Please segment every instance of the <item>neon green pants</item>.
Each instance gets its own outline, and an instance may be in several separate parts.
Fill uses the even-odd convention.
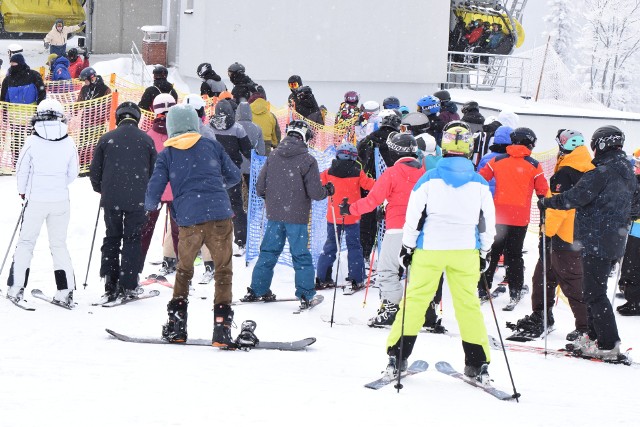
[[[465,353],[465,364],[477,366],[490,361],[488,338],[477,292],[477,285],[479,277],[479,256],[477,250],[426,250],[416,249],[412,259],[409,275],[409,282],[406,294],[406,312],[404,324],[404,335],[408,337],[417,335],[424,323],[425,313],[436,292],[441,274],[445,272],[448,286],[452,296],[455,314],[459,327]],[[387,348],[391,347],[398,343],[401,335],[404,302],[400,302],[400,310],[397,314],[387,341]]]

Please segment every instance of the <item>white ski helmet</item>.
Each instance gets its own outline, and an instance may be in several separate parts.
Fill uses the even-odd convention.
[[[23,53],[23,47],[20,45],[16,43],[13,43],[8,46],[8,56],[10,57],[15,54],[18,53]]]
[[[152,111],[156,114],[166,114],[171,106],[176,105],[176,101],[173,96],[167,93],[161,93],[153,99],[152,107]]]
[[[367,101],[363,103],[363,111],[369,113],[377,113],[380,109],[380,105],[378,102],[374,101]]]
[[[182,103],[186,105],[190,105],[197,111],[206,106],[205,102],[201,96],[193,93],[188,95],[184,98]]]
[[[46,98],[37,106],[36,113],[34,117],[34,122],[41,121],[54,121],[52,120],[64,121],[64,109],[62,105],[59,101],[50,98]]]
[[[429,156],[435,156],[437,153],[437,143],[435,138],[431,135],[427,133],[422,133],[415,137],[418,147],[425,155]]]

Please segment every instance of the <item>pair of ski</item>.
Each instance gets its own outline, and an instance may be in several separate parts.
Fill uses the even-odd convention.
[[[419,332],[422,333],[430,333],[434,334],[450,336],[451,337],[455,336],[459,336],[459,334],[453,333],[450,332],[440,325],[437,327],[422,327]],[[356,317],[349,317],[347,321],[340,319],[336,319],[334,316],[333,323],[340,326],[352,326],[350,325],[362,326],[366,324],[360,319]],[[331,323],[331,316],[324,314],[320,316],[322,321],[327,323]],[[391,329],[391,324],[386,326],[370,326],[371,328],[378,329]]]
[[[161,275],[154,274],[150,274],[146,279],[140,282],[140,286],[145,286],[153,284],[158,284],[169,288],[173,288],[173,284],[171,284],[165,276]]]
[[[556,357],[561,357],[576,358],[600,363],[621,364],[629,366],[640,366],[640,363],[632,361],[625,353],[617,360],[606,360],[584,355],[578,352],[566,348],[562,348],[557,350],[549,349],[545,351],[544,347],[524,345],[521,344],[505,343],[504,348],[509,351],[539,354],[544,355],[545,353]],[[503,348],[500,343],[495,337],[489,336],[489,344],[492,349],[502,351]]]
[[[70,310],[74,309],[77,305],[76,303],[68,304],[67,303],[55,300],[53,298],[46,295],[39,289],[34,289],[31,291],[31,295],[36,298],[43,300],[55,306],[64,308]],[[9,297],[9,299],[12,303],[22,309],[28,311],[34,311],[37,309],[26,304],[24,299],[17,301]]]
[[[442,361],[436,363],[436,369],[440,372],[451,377],[464,381],[464,382],[482,390],[487,393],[500,400],[510,400],[515,397],[507,393],[492,386],[483,384],[475,379],[467,377],[453,368],[448,362]],[[401,378],[405,378],[426,371],[429,365],[426,361],[418,360],[412,363],[405,372],[401,373]],[[389,378],[385,376],[364,385],[367,388],[377,390],[389,384],[397,382],[397,378]]]
[[[234,301],[229,305],[235,306],[238,305],[247,304],[266,303],[289,302],[300,302],[299,298],[280,298],[282,299],[269,300],[265,301],[261,300],[255,301],[244,301],[240,300]],[[293,312],[293,314],[299,314],[308,311],[312,309],[324,301],[324,296],[316,293],[316,294],[312,299],[308,308],[303,309],[299,309]]]
[[[107,308],[109,308],[129,304],[129,303],[151,298],[161,295],[158,290],[151,290],[148,292],[141,291],[137,296],[138,297],[132,298],[124,299],[120,296],[113,301],[109,301],[109,298],[104,296],[96,302],[91,304],[93,306],[101,306]]]

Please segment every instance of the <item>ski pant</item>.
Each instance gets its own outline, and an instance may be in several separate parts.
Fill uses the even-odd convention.
[[[141,230],[141,245],[142,255],[140,267],[140,273],[144,267],[146,257],[154,231],[156,224],[161,212],[161,209],[149,212],[147,219]],[[167,217],[170,217],[170,233],[166,234],[166,223],[164,228],[163,226],[165,232],[163,244],[163,257],[165,242],[168,241],[173,248],[173,256],[169,256],[174,259],[177,252],[179,227],[171,216],[169,212],[171,206],[171,202],[164,202],[161,204],[166,205],[166,213],[165,222],[167,222]]]
[[[402,238],[403,236],[401,228],[394,230],[387,230],[383,239],[378,262],[377,279],[381,300],[387,300],[397,305],[402,298],[404,290],[398,274],[400,265],[399,260],[399,254],[402,248]]]
[[[400,309],[396,316],[387,340],[387,353],[395,351],[399,348],[402,328],[403,306],[406,302],[406,314],[404,314],[404,333],[403,358],[407,358],[410,354],[417,335],[424,322],[424,315],[435,294],[443,271],[446,275],[461,336],[466,365],[479,366],[490,361],[488,337],[476,290],[479,274],[479,254],[477,250],[429,250],[415,249],[409,272],[409,281],[405,303],[400,302]]]
[[[626,246],[624,258],[622,263],[619,284],[620,289],[622,290],[627,301],[635,303],[640,303],[640,238],[630,235],[629,234]]]
[[[314,268],[311,255],[308,248],[308,224],[295,224],[268,220],[264,236],[261,243],[259,256],[254,268],[252,275],[251,288],[257,296],[262,296],[269,291],[273,276],[273,270],[285,245],[285,241],[289,240],[289,248],[295,273],[295,297],[311,300],[315,294],[314,277]]]
[[[524,282],[524,263],[522,253],[523,245],[527,230],[527,226],[516,226],[510,225],[496,224],[496,235],[491,250],[491,257],[490,264],[484,274],[490,289],[491,288],[494,274],[501,254],[504,253],[504,262],[506,271],[505,276],[508,276],[510,293],[521,292]],[[484,289],[484,283],[481,279],[478,283],[478,289]]]
[[[240,183],[227,190],[234,214],[233,220],[235,243],[239,246],[245,246],[247,233],[247,216],[243,207],[242,190],[242,186]]]
[[[583,286],[584,300],[587,305],[589,334],[592,339],[597,339],[599,348],[604,349],[610,349],[614,347],[616,342],[621,340],[620,339],[614,314],[611,304],[607,296],[607,290],[608,278],[612,265],[616,260],[602,258],[589,254],[583,254],[582,258],[584,275]]]
[[[178,260],[173,295],[174,299],[180,297],[187,299],[189,295],[189,283],[194,273],[194,261],[203,244],[207,246],[213,257],[216,267],[214,275],[214,305],[219,304],[229,305],[232,301],[232,278],[233,274],[232,261],[232,254],[233,224],[231,218],[222,220],[212,221],[189,226],[180,227],[178,249]]]
[[[141,230],[146,220],[145,211],[141,210],[127,211],[111,208],[104,208],[104,220],[106,228],[106,232],[101,250],[102,254],[100,277],[106,277],[106,284],[113,284],[117,282],[121,288],[132,290],[138,286],[138,275],[141,270],[142,261],[141,242]]]
[[[336,225],[339,240],[344,232],[348,254],[348,263],[349,279],[357,283],[363,283],[364,279],[364,261],[360,239],[360,225],[358,223],[347,225]],[[336,259],[337,247],[334,226],[334,224],[327,222],[327,238],[317,263],[317,271],[316,276],[320,282],[325,282],[332,278],[332,267]]]
[[[33,253],[43,223],[46,222],[49,241],[49,246],[53,260],[55,281],[58,290],[75,290],[75,278],[71,260],[66,243],[67,233],[70,215],[70,200],[56,202],[48,202],[28,201],[26,206],[9,276],[8,286],[16,285],[22,288],[26,287]]]

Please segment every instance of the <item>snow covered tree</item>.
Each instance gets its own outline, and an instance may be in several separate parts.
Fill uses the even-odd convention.
[[[547,33],[551,38],[551,45],[564,63],[570,68],[574,63],[575,53],[575,49],[573,45],[573,36],[576,32],[576,9],[574,5],[575,0],[549,0],[547,3],[549,12],[544,18],[548,28]]]

